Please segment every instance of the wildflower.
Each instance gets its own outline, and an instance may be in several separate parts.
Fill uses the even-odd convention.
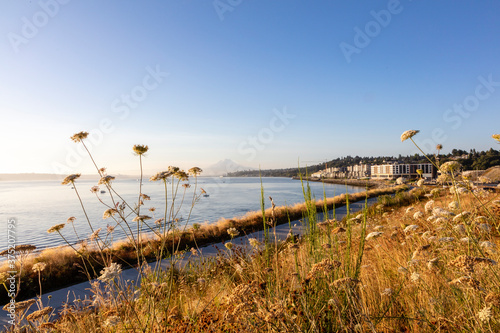
[[[187,181],[189,176],[188,175],[185,171],[181,170],[180,170],[175,173],[174,172],[174,177],[178,178],[181,181]]]
[[[456,267],[467,273],[473,273],[474,271],[474,266],[477,264],[482,264],[495,265],[498,263],[497,262],[491,259],[487,258],[477,257],[473,257],[465,255],[461,255],[453,260],[454,261],[449,262],[449,265],[452,266]]]
[[[421,179],[417,181],[417,186],[422,187],[424,185],[425,181],[424,179]]]
[[[227,232],[231,238],[233,238],[239,235],[239,231],[235,228],[231,228],[227,229]]]
[[[148,146],[146,145],[134,145],[133,148],[134,153],[138,155],[142,155],[148,151]]]
[[[233,243],[229,242],[228,242],[223,245],[229,250],[231,250],[233,246]]]
[[[120,321],[120,317],[118,316],[111,316],[107,318],[103,324],[106,327],[110,328],[116,326]]]
[[[145,222],[143,221],[147,220],[151,219],[151,217],[147,215],[139,215],[135,217],[134,216],[133,222]]]
[[[439,207],[434,207],[432,211],[433,215],[440,217],[447,217],[452,216],[455,215],[450,212]]]
[[[433,206],[435,202],[434,200],[429,200],[425,205],[425,207],[424,205],[425,211],[426,213],[430,213],[432,211],[433,207]]]
[[[76,219],[77,218],[73,216],[68,218],[66,223],[73,223]]]
[[[164,219],[165,218],[160,218],[156,220],[155,219],[154,223],[160,225],[163,223]]]
[[[34,299],[31,299],[27,300],[13,303],[15,304],[15,311],[18,312],[28,309],[29,309],[29,307],[35,303],[36,303],[36,300]],[[3,308],[4,311],[8,311],[10,310],[9,307],[10,303],[7,303]]]
[[[198,250],[192,247],[190,250],[191,254],[194,256],[198,256]]]
[[[391,288],[388,288],[384,289],[381,293],[382,296],[392,296],[394,292],[393,291]]]
[[[414,220],[415,219],[420,219],[424,217],[424,214],[422,212],[418,211],[413,215]]]
[[[75,142],[79,142],[87,137],[89,133],[87,132],[82,132],[84,131],[75,134],[71,137],[69,138]]]
[[[112,208],[105,210],[105,212],[103,214],[103,219],[106,219],[113,216],[113,215],[118,212],[117,211],[117,210]]]
[[[98,193],[99,191],[99,187],[97,186],[92,186],[90,190],[91,193]]]
[[[456,222],[460,220],[465,219],[471,215],[471,213],[467,211],[464,211],[456,215],[453,219],[454,222]]]
[[[478,225],[478,228],[481,232],[488,233],[492,230],[492,226],[490,224],[486,223],[483,223]]]
[[[173,166],[169,166],[168,169],[168,171],[172,173],[173,174],[179,171],[180,170],[179,167]]]
[[[63,222],[62,224],[58,224],[53,226],[47,230],[48,233],[59,232],[63,227],[64,229],[65,224]]]
[[[150,181],[157,181],[161,180],[166,181],[167,178],[173,175],[174,174],[170,171],[162,171],[160,172],[159,172],[155,175],[151,177],[150,176]]]
[[[155,207],[151,207],[147,210],[151,211],[149,212],[153,212],[157,209]]]
[[[453,201],[449,203],[448,208],[451,210],[455,210],[459,208],[459,203],[457,201]]]
[[[90,240],[93,240],[98,238],[99,234],[102,229],[103,228],[99,228],[93,232],[90,236]]]
[[[480,247],[481,247],[491,250],[493,252],[497,251],[496,250],[496,244],[493,243],[489,241],[484,241],[480,243]]]
[[[492,137],[494,139],[500,143],[500,134],[493,134]]]
[[[427,262],[427,266],[429,270],[434,270],[438,268],[439,257],[438,259],[437,257],[432,259]]]
[[[54,310],[53,309],[52,307],[46,307],[42,309],[35,311],[25,318],[29,321],[33,321],[50,313]]]
[[[248,240],[250,245],[255,248],[259,246],[260,246],[261,243],[256,239],[254,238],[249,238]]]
[[[420,279],[420,275],[418,273],[414,272],[413,272],[410,277],[410,279],[412,282],[416,282]]]
[[[108,176],[101,177],[99,181],[98,180],[98,185],[104,185],[102,184],[110,185],[112,180],[116,178],[114,176],[106,175]]]
[[[81,176],[81,174],[72,174],[67,176],[66,176],[62,182],[61,183],[62,185],[73,184],[75,180]]]
[[[440,167],[440,171],[444,173],[453,174],[457,171],[459,171],[461,167],[461,165],[459,162],[455,161],[450,161],[443,163]]]
[[[142,199],[146,201],[151,200],[150,196],[147,195],[142,193],[141,195],[140,195]]]
[[[332,284],[333,287],[337,287],[338,288],[344,286],[350,287],[354,287],[360,281],[350,277],[345,277],[347,278],[343,278],[335,280]]]
[[[471,288],[475,290],[479,290],[480,288],[480,282],[477,280],[469,276],[463,276],[449,282],[450,285],[456,285],[454,286],[461,285]]]
[[[43,271],[46,268],[47,264],[43,262],[36,262],[32,267],[33,272],[37,272],[39,273]]]
[[[492,314],[491,307],[486,306],[486,307],[479,311],[477,315],[480,321],[484,322],[482,323],[487,323],[491,320]]]
[[[115,228],[115,226],[113,226],[107,225],[107,233],[109,234],[113,232]]]
[[[202,171],[202,169],[198,167],[194,167],[188,170],[188,174],[193,175],[195,177],[199,175]]]
[[[382,232],[373,232],[369,233],[366,237],[365,240],[370,240],[368,239],[376,238],[382,235],[384,233]]]
[[[121,265],[116,263],[111,263],[111,265],[107,267],[106,267],[101,271],[101,275],[98,279],[104,282],[108,283],[113,280],[119,277],[120,273],[122,272],[121,267]]]
[[[437,144],[436,149],[437,150],[439,151],[443,149],[443,148],[442,144]]]
[[[446,243],[448,242],[452,242],[456,239],[452,237],[442,237],[444,238],[440,238],[439,241],[440,242]]]
[[[182,184],[182,187],[186,189],[191,187],[191,185],[187,183],[183,183],[185,184]]]
[[[338,261],[333,261],[327,258],[318,263],[314,264],[311,269],[307,276],[308,279],[312,279],[317,277],[320,274],[327,274],[331,272],[334,268],[337,268],[341,266],[341,263]]]
[[[412,212],[416,209],[415,208],[411,206],[407,208],[405,213],[407,214]]]
[[[455,225],[453,228],[456,232],[461,233],[466,233],[466,229],[464,225],[462,224],[457,224],[459,225]]]
[[[402,142],[406,140],[411,138],[418,133],[419,133],[419,130],[406,130],[401,136],[401,142]]]
[[[410,225],[408,226],[404,229],[405,234],[406,233],[409,232],[414,231],[420,227],[417,225]]]

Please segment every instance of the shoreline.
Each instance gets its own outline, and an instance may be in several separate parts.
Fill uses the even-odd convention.
[[[386,188],[390,186],[383,183],[379,181],[368,180],[354,179],[345,179],[323,178],[319,178],[306,177],[302,178],[304,181],[321,182],[331,184],[335,184],[352,186],[356,186],[370,189],[379,188]],[[295,176],[291,179],[300,180],[300,177]]]
[[[163,244],[164,248],[168,251],[174,248],[178,250],[208,246],[231,239],[227,232],[228,228],[237,228],[243,235],[263,230],[263,220],[262,211],[252,211],[242,216],[228,219],[223,218],[213,223],[200,225],[196,228],[181,228],[174,234],[168,234]],[[37,290],[38,280],[29,275],[33,264],[40,261],[48,263],[47,271],[53,272],[42,288],[48,292],[89,280],[79,271],[78,266],[83,267],[85,263],[68,245],[65,251],[61,248],[50,248],[43,250],[26,263],[24,270],[25,274],[21,278],[22,283],[20,299],[26,299],[34,296],[32,290]],[[314,201],[316,212],[322,212],[326,206],[329,211],[346,205],[347,202],[352,203],[379,196],[405,190],[407,186],[395,186],[386,188],[375,189],[351,194],[343,194],[328,198]],[[274,225],[276,226],[301,219],[311,206],[304,202],[289,206],[281,206],[265,209],[265,217],[267,221],[274,215]],[[132,244],[125,242],[117,242],[103,252],[114,262],[120,263],[125,267],[134,267],[137,259]],[[159,239],[148,239],[141,243],[144,250],[142,254],[147,261],[154,261],[162,243]],[[105,267],[100,258],[100,253],[87,248],[85,254],[87,261],[93,261],[94,272],[99,272]],[[7,302],[6,295],[0,294],[0,304]],[[57,258],[52,257],[57,253]]]

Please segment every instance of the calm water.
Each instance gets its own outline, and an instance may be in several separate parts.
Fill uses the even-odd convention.
[[[29,182],[0,182],[0,237],[5,238],[0,241],[0,251],[6,248],[7,240],[7,220],[13,217],[17,219],[17,244],[33,244],[39,249],[66,244],[57,233],[47,234],[47,229],[56,224],[63,223],[71,216],[76,216],[75,228],[81,239],[90,235],[90,230],[75,192],[70,186],[64,186],[56,181],[31,181]],[[221,178],[199,177],[198,188],[203,188],[210,197],[202,197],[194,208],[190,218],[187,222],[194,184],[191,179],[192,187],[187,190],[185,204],[177,216],[184,218],[184,223],[214,223],[221,217],[230,218],[241,216],[248,212],[260,210],[261,187],[259,178]],[[286,178],[263,178],[263,182],[266,207],[270,207],[268,196],[272,196],[276,206],[304,202],[300,181]],[[115,222],[111,219],[102,220],[102,215],[106,208],[90,191],[91,186],[97,185],[95,181],[77,181],[76,186],[80,194],[94,229],[102,227],[104,236],[107,224],[114,226]],[[154,218],[163,217],[165,201],[163,183],[144,181],[142,191],[151,197],[141,209],[141,214],[153,215],[147,209],[155,206]],[[132,207],[136,203],[140,183],[136,180],[120,180],[113,182],[113,187]],[[324,184],[326,195],[330,197],[346,192],[345,185]],[[70,224],[61,231],[68,241],[73,243],[78,240]],[[310,186],[313,193],[318,199],[323,197],[323,184],[312,182]],[[116,228],[113,236],[115,240],[126,237],[120,229]],[[106,203],[110,203],[109,192],[98,195]],[[362,187],[347,187],[349,193],[364,191]],[[184,189],[180,188],[179,193]]]

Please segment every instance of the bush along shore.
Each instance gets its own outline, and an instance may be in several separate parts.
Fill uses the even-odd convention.
[[[19,249],[18,270],[38,278],[39,293],[43,293],[42,276],[46,276],[52,261],[72,256],[80,261],[66,261],[90,279],[99,276],[90,289],[94,296],[91,303],[68,305],[58,313],[37,298],[15,303],[15,324],[7,329],[14,331],[94,332],[434,332],[494,332],[500,330],[500,279],[498,246],[500,218],[500,194],[478,188],[461,174],[461,165],[455,161],[440,164],[428,157],[441,171],[440,188],[430,188],[420,179],[409,192],[406,187],[392,188],[396,195],[384,195],[384,189],[370,190],[363,194],[345,195],[321,201],[313,200],[307,185],[303,183],[305,204],[280,208],[261,194],[261,212],[246,215],[240,219],[223,220],[213,225],[180,226],[175,218],[179,202],[171,199],[182,195],[182,183],[189,175],[173,166],[150,179],[165,183],[166,205],[164,218],[156,221],[157,228],[149,228],[149,218],[141,207],[148,196],[140,192],[135,205],[124,202],[112,186],[112,178],[100,168],[101,185],[107,187],[112,203],[103,214],[130,232],[128,240],[120,244],[107,244],[105,233],[96,228],[86,243],[49,257],[37,256],[28,270],[29,245]],[[229,239],[216,258],[193,257],[193,263],[180,268],[176,253],[193,248],[193,252],[213,235],[216,240]],[[357,217],[348,215],[340,221],[323,214],[323,221],[318,214],[344,201],[346,205],[357,199],[366,199],[369,195],[379,196],[378,204],[365,208]],[[306,228],[303,237],[290,237],[285,241],[277,241],[274,226],[283,221],[289,221],[300,216]],[[238,246],[232,240],[243,233],[258,229],[259,223],[264,231],[264,240],[248,239],[249,246]],[[123,265],[136,265],[142,284],[120,278]],[[142,171],[142,156],[148,148],[137,144],[134,148]],[[73,185],[78,197],[77,174],[68,176],[63,183]],[[412,130],[402,133],[401,141],[411,140],[419,131]],[[72,139],[84,145],[87,132],[76,133]],[[53,226],[48,232],[58,232],[64,238],[62,230],[69,223]],[[188,174],[194,177],[202,170],[193,167]],[[157,265],[144,265],[149,257],[155,258]],[[144,231],[155,232],[146,243]],[[164,270],[158,263],[168,259],[169,265]],[[197,198],[196,193],[190,202],[193,208]],[[493,135],[493,139],[500,141],[500,135]],[[32,306],[36,311],[26,314]]]

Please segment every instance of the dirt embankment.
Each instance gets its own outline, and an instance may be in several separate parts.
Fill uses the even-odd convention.
[[[394,185],[389,185],[384,181],[367,180],[355,179],[324,179],[314,178],[308,177],[310,178],[303,178],[303,180],[308,181],[321,182],[333,184],[338,184],[352,186],[358,186],[367,188],[371,189],[378,188],[383,188],[388,187]],[[293,179],[301,179],[298,177],[293,177]]]

